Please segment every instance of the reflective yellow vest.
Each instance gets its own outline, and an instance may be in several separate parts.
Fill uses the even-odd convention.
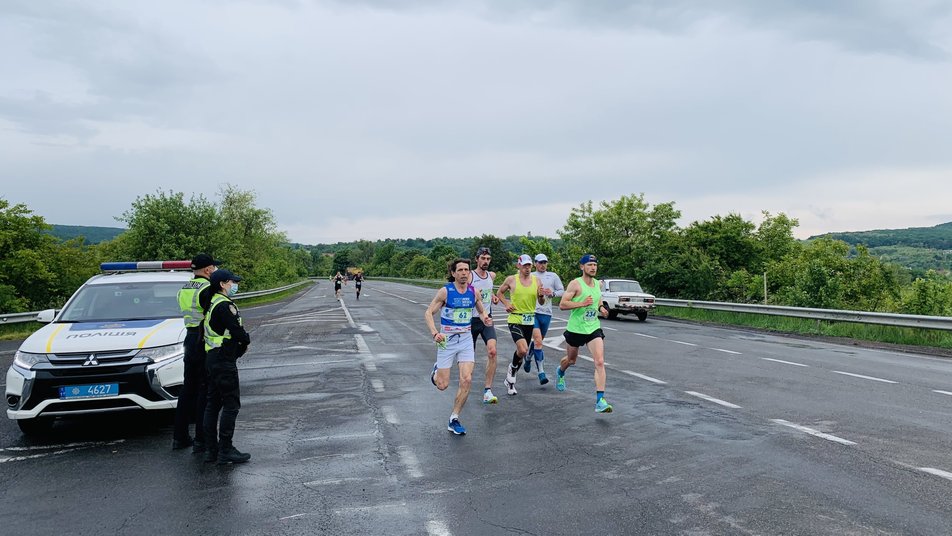
[[[200,293],[206,288],[210,286],[210,281],[206,278],[196,277],[186,283],[179,291],[177,296],[180,309],[183,315],[186,328],[194,328],[201,325],[205,315],[204,315],[199,301]]]
[[[210,327],[210,321],[213,312],[217,306],[223,303],[233,304],[233,301],[221,293],[215,293],[212,298],[208,312],[204,320],[204,334],[205,348],[206,352],[216,348],[220,348],[226,339],[231,339],[231,333],[226,329],[224,334],[218,334]],[[243,326],[243,319],[239,318],[239,324]]]

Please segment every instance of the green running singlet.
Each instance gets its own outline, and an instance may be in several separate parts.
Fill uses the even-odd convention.
[[[583,334],[590,334],[600,328],[599,312],[599,308],[601,304],[601,297],[600,284],[598,280],[594,280],[594,287],[589,287],[585,284],[583,276],[576,279],[580,286],[581,292],[570,301],[575,302],[580,302],[584,301],[586,297],[591,296],[593,300],[592,305],[586,307],[573,309],[571,311],[566,330],[574,333]]]
[[[510,290],[511,303],[515,308],[514,312],[510,313],[507,320],[509,324],[533,325],[535,322],[535,311],[537,300],[539,282],[535,275],[530,275],[531,279],[531,286],[522,286],[520,280],[519,274],[515,274],[515,286]]]

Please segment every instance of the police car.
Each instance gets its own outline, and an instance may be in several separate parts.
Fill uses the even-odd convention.
[[[77,290],[57,315],[53,309],[41,312],[37,319],[48,324],[22,342],[6,375],[7,417],[15,420],[24,434],[36,434],[48,431],[57,417],[128,410],[159,410],[175,408],[184,377],[183,352],[185,328],[176,293],[192,276],[190,261],[151,261],[134,263],[102,263],[103,273],[92,277]]]

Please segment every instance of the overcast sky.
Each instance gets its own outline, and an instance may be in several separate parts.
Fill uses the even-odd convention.
[[[0,12],[0,198],[24,204],[51,223],[112,226],[137,197],[160,190],[202,194],[213,201],[224,182],[256,192],[259,205],[272,209],[280,229],[293,241],[311,243],[387,238],[525,234],[555,236],[573,206],[642,192],[650,203],[675,202],[684,224],[734,212],[758,223],[762,209],[800,219],[799,238],[824,232],[935,225],[952,220],[952,14],[949,1],[803,0],[576,0],[420,1],[408,0],[114,0],[110,1],[2,0]]]

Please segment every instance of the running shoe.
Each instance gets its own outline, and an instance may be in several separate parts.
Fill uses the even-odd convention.
[[[612,405],[608,403],[603,397],[595,404],[595,411],[598,413],[612,413],[613,409]]]
[[[515,373],[511,365],[507,368],[507,373],[506,375],[505,382],[509,384],[515,384],[516,381],[514,373]]]
[[[504,383],[507,388],[507,391],[508,395],[516,395],[517,393],[514,383],[510,382],[508,380],[504,381]]]
[[[463,427],[458,419],[453,419],[449,421],[447,429],[456,435],[465,435],[466,431],[464,427]]]
[[[565,382],[564,375],[559,375],[557,372],[557,378],[556,387],[558,391],[564,391],[566,387]]]
[[[438,365],[439,364],[435,363],[432,370],[430,380],[431,378],[431,383],[435,386],[436,386],[435,377],[436,374],[438,369]]]
[[[545,385],[550,382],[549,381],[549,380],[544,372],[540,372],[538,375],[540,385]]]
[[[498,404],[498,398],[493,394],[491,390],[485,392],[483,398],[483,404]]]

